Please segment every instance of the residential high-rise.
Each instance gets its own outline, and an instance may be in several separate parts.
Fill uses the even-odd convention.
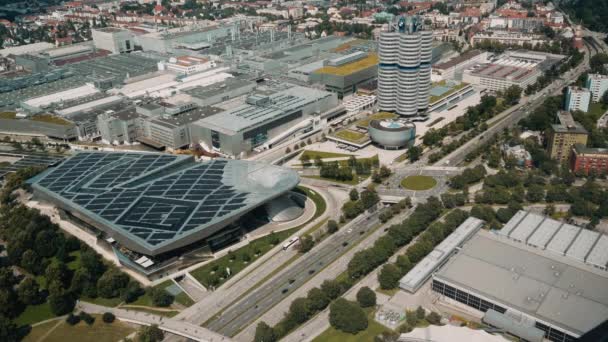
[[[591,96],[591,92],[587,89],[582,88],[573,86],[569,86],[566,95],[565,110],[570,111],[581,110],[579,111],[588,112],[589,106]]]
[[[429,104],[431,81],[432,35],[431,31],[422,30],[422,19],[417,16],[402,17],[398,18],[396,22],[389,24],[389,29],[380,34],[379,43],[379,53],[380,61],[378,75],[378,97],[380,110],[393,112],[406,117],[412,117],[424,114]]]
[[[548,153],[552,159],[555,159],[560,162],[566,162],[570,156],[571,148],[576,144],[582,144],[584,147],[587,143],[588,133],[581,124],[575,121],[570,113],[562,111],[558,113],[559,124],[552,124],[550,128],[547,131],[547,147]]]
[[[599,102],[604,94],[608,89],[608,76],[599,74],[589,74],[587,80],[586,84],[586,88],[590,90],[592,94],[592,102]]]

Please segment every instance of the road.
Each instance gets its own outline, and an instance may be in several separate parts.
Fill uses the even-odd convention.
[[[362,215],[347,224],[336,234],[327,239],[313,249],[304,257],[298,259],[289,267],[277,276],[250,293],[223,312],[221,316],[207,323],[205,327],[227,336],[233,336],[261,315],[281,301],[291,292],[310,280],[317,272],[337,259],[353,245],[363,240],[367,231],[380,223],[377,212]]]

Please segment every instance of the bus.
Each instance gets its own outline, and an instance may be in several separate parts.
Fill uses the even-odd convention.
[[[287,241],[283,246],[283,250],[287,250],[289,247],[293,245],[299,241],[299,237],[295,237]]]

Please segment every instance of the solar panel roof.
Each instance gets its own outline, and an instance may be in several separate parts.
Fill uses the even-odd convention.
[[[156,255],[191,243],[211,235],[229,223],[235,218],[269,200],[278,196],[296,186],[300,179],[294,171],[280,167],[245,161],[216,159],[204,162],[195,162],[192,156],[145,153],[79,152],[56,167],[48,170],[30,181],[34,189],[43,193],[58,205],[78,215],[83,215],[96,226],[130,249],[149,255]]]

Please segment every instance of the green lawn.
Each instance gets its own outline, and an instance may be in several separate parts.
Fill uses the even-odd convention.
[[[176,302],[187,307],[188,307],[192,306],[195,302],[184,292],[183,291],[176,296],[175,297],[175,302]]]
[[[295,191],[302,193],[313,201],[316,207],[315,213],[309,222],[315,219],[323,214],[326,210],[326,203],[322,196],[310,189],[303,186],[298,186]],[[298,227],[298,229],[304,226],[307,222],[305,224]]]
[[[327,181],[349,185],[356,185],[368,178],[370,176],[359,176],[355,175],[352,180],[348,181],[337,180],[332,178],[327,178],[319,176],[312,176],[314,175],[309,176],[306,175],[301,177],[307,178],[323,180]]]
[[[214,268],[217,267],[218,273],[227,268],[230,269],[231,277],[244,269],[258,258],[274,247],[271,242],[275,237],[278,238],[279,244],[288,237],[297,231],[298,228],[295,228],[273,234],[274,236],[269,235],[255,240],[251,242],[247,245],[230,253],[195,270],[189,273],[194,277],[202,284],[207,287],[212,286],[218,287],[228,279],[222,279],[214,273]],[[248,255],[250,259],[249,263],[243,260],[243,255]],[[254,254],[257,250],[261,253],[256,256]],[[230,259],[231,255],[235,256],[234,260]]]
[[[374,114],[373,114],[366,118],[358,121],[355,124],[356,126],[366,128],[368,127],[370,122],[373,120],[394,119],[398,117],[398,115],[393,113],[387,112],[379,112]]]
[[[0,115],[0,119],[15,119],[16,117],[16,113],[14,112],[1,112]]]
[[[419,191],[426,190],[433,188],[438,182],[432,177],[428,176],[408,176],[401,181],[401,186],[406,189],[411,190]]]
[[[365,142],[368,138],[366,134],[355,131],[348,129],[342,129],[332,134],[337,138],[355,143],[361,143]]]
[[[374,310],[366,309],[368,313],[368,328],[365,330],[353,335],[353,334],[342,332],[331,327],[326,330],[320,335],[315,338],[313,342],[374,342],[374,337],[389,329],[374,320]]]
[[[51,333],[41,341],[46,342],[86,341],[105,342],[115,342],[121,340],[136,330],[136,329],[128,325],[117,320],[113,323],[109,324],[103,322],[100,315],[94,315],[96,321],[90,326],[83,322],[72,327],[64,321],[61,321],[57,327],[53,329]],[[33,328],[29,335],[25,337],[24,342],[37,342],[58,323],[56,322],[50,322]]]
[[[49,303],[45,301],[45,303],[38,305],[28,305],[24,311],[15,319],[15,323],[19,325],[31,324],[39,322],[55,317],[55,316],[51,311]]]
[[[100,297],[94,298],[85,297],[81,297],[80,300],[94,304],[101,305],[101,306],[114,307],[118,306],[119,304],[123,302],[121,298],[120,297],[116,298],[108,298],[110,299]]]
[[[608,110],[608,108],[604,108],[602,103],[590,103],[589,105],[589,109],[587,113],[589,115],[596,121]]]
[[[299,159],[299,160],[303,160],[303,157],[306,156],[308,157],[310,161],[314,161],[318,156],[321,159],[335,158],[348,157],[350,156],[350,154],[336,153],[332,152],[318,151],[309,150],[305,150],[301,155]]]

